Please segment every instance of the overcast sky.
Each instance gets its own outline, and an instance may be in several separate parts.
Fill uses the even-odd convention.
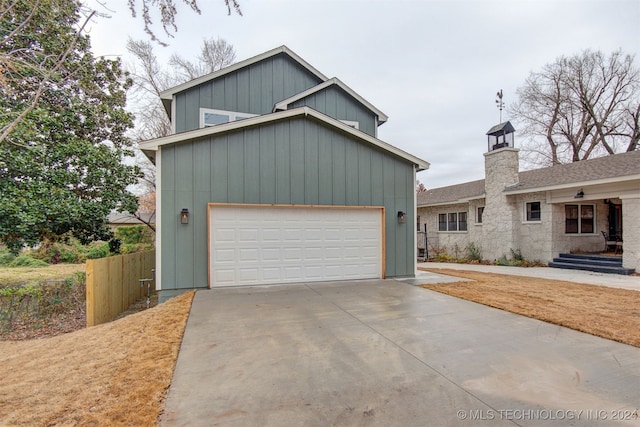
[[[328,77],[337,77],[390,117],[379,129],[379,138],[429,162],[431,168],[417,176],[429,189],[484,178],[484,153],[487,147],[485,134],[490,127],[501,121],[495,104],[496,92],[502,88],[506,103],[515,102],[515,90],[522,85],[531,71],[537,71],[560,56],[577,54],[586,49],[600,50],[607,54],[618,49],[636,55],[636,65],[640,64],[640,0],[291,0],[239,0],[244,16],[227,15],[223,0],[199,0],[202,16],[180,7],[174,39],[165,37],[159,24],[155,31],[171,45],[155,48],[163,62],[175,51],[188,58],[195,58],[203,38],[220,37],[233,45],[240,61],[282,45],[287,46]],[[94,52],[98,55],[118,55],[127,61],[126,36],[144,40],[141,21],[132,18],[124,0],[106,0],[114,12],[111,19],[98,19],[92,24],[90,32]],[[503,111],[503,121],[510,119]]]

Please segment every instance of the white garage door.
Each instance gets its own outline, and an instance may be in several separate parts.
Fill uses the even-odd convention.
[[[383,229],[382,208],[337,208],[307,207],[242,206],[211,205],[209,222],[210,244],[210,287],[340,280],[382,277]]]

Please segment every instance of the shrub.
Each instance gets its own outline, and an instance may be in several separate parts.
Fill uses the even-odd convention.
[[[135,226],[125,226],[117,227],[115,232],[115,236],[119,239],[125,244],[130,244],[153,243],[155,237],[153,233],[147,226],[143,225],[137,225]]]
[[[524,261],[524,258],[522,254],[520,249],[515,250],[511,249],[511,252],[513,260],[520,262]]]
[[[12,254],[9,252],[2,251],[1,253],[0,251],[0,266],[8,266],[16,257]]]
[[[116,238],[112,238],[108,243],[109,243],[109,251],[114,254],[119,254],[122,242],[120,239]]]
[[[78,241],[77,239],[71,238],[64,238],[59,241],[46,240],[35,250],[29,251],[29,255],[33,258],[41,260],[49,264],[70,263],[81,263],[85,261],[86,257],[84,248]]]
[[[11,261],[8,265],[10,267],[44,267],[50,265],[45,262],[41,260],[32,258],[32,257],[25,255],[20,255]]]
[[[507,255],[504,255],[497,259],[496,258],[495,264],[499,266],[511,266],[513,265],[512,261],[508,260],[506,256]]]
[[[482,260],[481,249],[480,247],[473,242],[470,242],[467,246],[466,248],[467,252],[467,256],[469,260],[478,261]]]
[[[123,244],[121,247],[120,252],[122,255],[139,252],[149,250],[153,250],[154,246],[150,244]]]
[[[90,247],[86,255],[87,259],[94,259],[103,258],[109,256],[109,246],[108,242],[100,242]]]

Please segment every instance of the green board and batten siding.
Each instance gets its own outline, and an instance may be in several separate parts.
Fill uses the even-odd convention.
[[[237,203],[360,206],[384,206],[386,211],[386,273],[388,277],[414,275],[414,213],[413,209],[414,181],[413,164],[361,141],[352,136],[326,126],[310,118],[300,117],[228,133],[161,147],[162,162],[161,175],[162,247],[174,247],[176,251],[162,250],[162,289],[206,287],[208,279],[207,204],[211,202]],[[190,225],[179,224],[179,212],[183,207],[190,210]],[[407,212],[406,224],[398,224],[396,211]]]
[[[286,55],[280,54],[271,58],[256,63],[231,73],[186,90],[175,95],[175,132],[179,133],[199,128],[199,108],[208,108],[247,113],[259,115],[271,113],[276,103],[317,85],[323,81]]]
[[[375,137],[377,124],[375,115],[360,103],[356,101],[349,95],[337,86],[333,85],[301,99],[293,103],[290,108],[306,106],[310,107],[331,117],[340,120],[344,120],[355,121],[359,123],[359,130]]]
[[[200,108],[208,108],[261,115],[271,113],[276,103],[318,85],[321,81],[286,55],[281,54],[239,70],[235,72],[178,93],[175,97],[175,120],[177,133],[193,130],[199,128]],[[376,137],[376,115],[335,85],[329,87],[292,103],[291,108],[308,106],[338,120],[358,121],[360,131]]]

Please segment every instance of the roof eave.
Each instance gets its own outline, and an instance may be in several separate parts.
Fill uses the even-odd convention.
[[[263,60],[284,52],[291,57],[297,62],[321,80],[325,82],[328,78],[318,70],[284,45],[231,65],[201,77],[189,81],[166,90],[160,93],[160,99],[171,101],[174,95],[178,93],[206,82],[220,77]]]
[[[240,129],[244,128],[300,116],[305,116],[310,117],[327,124],[357,138],[367,142],[414,164],[417,171],[422,171],[428,169],[430,164],[426,161],[404,151],[394,146],[360,131],[356,130],[340,121],[319,112],[309,107],[298,107],[300,108],[277,112],[213,126],[175,134],[156,139],[144,141],[139,143],[139,147],[143,150],[152,151],[156,151],[162,146]]]
[[[484,193],[480,195],[471,196],[450,201],[446,201],[434,203],[430,203],[418,204],[417,207],[420,208],[444,206],[450,205],[467,203],[476,200],[482,199],[486,197]]]
[[[591,185],[597,185],[614,183],[638,180],[640,180],[640,174],[636,174],[634,175],[620,176],[593,180],[572,182],[548,186],[534,187],[518,190],[505,190],[504,192],[509,195],[525,194],[537,192],[559,190],[578,187],[583,187]]]
[[[281,101],[275,104],[273,111],[280,111],[288,109],[289,105],[312,94],[320,91],[330,86],[335,84],[355,99],[366,107],[378,117],[378,126],[388,121],[388,116],[352,89],[337,78],[333,77],[315,86]]]

